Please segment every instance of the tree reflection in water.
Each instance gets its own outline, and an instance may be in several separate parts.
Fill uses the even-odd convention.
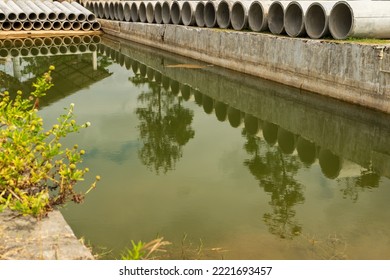
[[[149,89],[141,93],[138,98],[139,103],[141,106],[136,109],[136,113],[139,119],[140,123],[138,127],[143,146],[137,152],[142,163],[157,174],[164,173],[174,169],[177,162],[182,156],[182,148],[190,139],[194,137],[195,133],[191,126],[193,118],[193,112],[181,105],[182,97],[178,97],[166,90],[158,83],[149,80],[141,75],[138,74],[129,79],[137,86],[146,85]]]
[[[243,129],[243,134],[246,138],[246,142],[244,148],[248,154],[253,157],[244,161],[244,165],[247,166],[252,175],[259,181],[260,186],[264,188],[265,192],[269,193],[271,196],[270,206],[272,207],[272,212],[263,214],[263,219],[272,234],[284,239],[291,239],[301,233],[302,227],[295,218],[296,211],[294,209],[294,205],[304,203],[303,186],[298,182],[294,178],[297,172],[301,168],[301,164],[296,156],[285,155],[279,147],[273,147],[269,145],[265,141]]]

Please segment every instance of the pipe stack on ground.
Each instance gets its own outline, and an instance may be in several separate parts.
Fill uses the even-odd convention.
[[[101,26],[92,12],[76,2],[54,2],[46,0],[0,0],[0,30],[6,31],[37,30],[100,30]]]
[[[313,39],[319,39],[330,35],[335,39],[345,39],[349,37],[378,38],[386,39],[390,38],[390,1],[371,1],[367,0],[355,1],[333,1],[325,0],[316,2],[308,0],[287,1],[235,0],[197,0],[185,1],[181,0],[135,1],[128,1],[90,1],[84,2],[85,10],[103,19],[131,22],[140,22],[154,24],[172,24],[213,28],[217,27],[227,29],[241,30],[248,29],[255,32],[270,32],[277,35],[286,33],[291,37],[309,37]],[[20,12],[14,11],[12,15],[9,10],[3,9],[0,1],[0,22],[11,21],[20,16]],[[63,11],[69,17],[69,11]],[[67,3],[65,8],[70,8]],[[10,28],[8,23],[5,28]],[[25,11],[29,17],[29,11]]]

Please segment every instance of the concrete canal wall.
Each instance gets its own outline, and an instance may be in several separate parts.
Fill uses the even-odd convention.
[[[105,33],[143,44],[151,46],[216,65],[316,93],[385,112],[390,114],[390,44],[364,44],[285,37],[253,32],[243,32],[230,30],[193,27],[174,25],[123,22],[107,20],[99,20]]]
[[[144,73],[157,73],[179,83],[180,87],[187,86],[192,90],[192,94],[199,92],[204,96],[203,103],[209,101],[216,112],[221,104],[242,111],[242,118],[248,114],[253,116],[265,122],[271,123],[286,129],[293,134],[304,138],[315,143],[319,146],[360,165],[367,168],[371,166],[379,174],[389,177],[390,156],[387,143],[390,136],[390,116],[379,112],[375,112],[324,97],[295,88],[287,87],[277,83],[238,73],[227,69],[216,67],[207,67],[200,69],[186,69],[182,71],[166,66],[181,64],[193,64],[198,62],[191,59],[146,47],[140,49],[138,45],[110,36],[103,36],[102,43],[106,46],[118,52],[115,56],[123,65],[128,57],[140,68],[145,66]]]

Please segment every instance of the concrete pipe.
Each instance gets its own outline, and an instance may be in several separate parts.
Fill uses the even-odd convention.
[[[6,21],[7,22],[3,22],[2,25],[2,30],[7,31],[13,30],[12,29],[12,22]]]
[[[37,1],[32,4],[34,4],[38,7],[46,14],[47,18],[49,21],[53,21],[57,20],[57,14],[49,8],[41,1]],[[31,1],[28,2],[32,3]]]
[[[126,22],[130,22],[131,20],[131,3],[129,2],[125,2],[123,8],[124,15],[124,19]]]
[[[131,18],[133,22],[138,22],[140,21],[139,14],[139,10],[140,2],[136,1],[138,2],[133,2],[131,6]]]
[[[203,2],[197,2],[195,9],[195,24],[199,27],[203,27],[205,26],[204,15],[205,3]]]
[[[38,30],[42,30],[43,26],[43,23],[39,21],[35,21],[34,23],[33,21],[33,27],[32,29],[37,31]]]
[[[311,3],[307,1],[303,1],[297,2],[298,1],[293,1],[287,5],[284,16],[285,30],[287,34],[291,37],[297,37],[306,35],[305,24],[305,18],[306,12]]]
[[[19,19],[18,16],[17,12],[15,12],[13,8],[7,5],[2,1],[0,1],[0,8],[5,19],[10,22],[13,22]],[[2,20],[3,23],[6,20]]]
[[[4,39],[2,43],[3,47],[7,48],[11,48],[13,45],[13,41],[9,39]]]
[[[14,21],[16,22],[12,22],[12,30],[17,31],[21,31],[23,27],[23,23],[19,21]]]
[[[236,1],[233,5],[231,11],[231,24],[234,30],[241,30],[246,28],[248,24],[248,15],[249,9],[252,3],[252,1]]]
[[[110,16],[110,9],[109,7],[110,3],[108,2],[104,2],[103,6],[104,12],[104,17],[102,18],[107,19],[111,19]]]
[[[330,1],[324,2],[313,2],[308,8],[306,12],[305,19],[305,26],[306,32],[309,37],[313,39],[318,39],[330,34],[329,32],[329,28],[328,24],[330,12],[336,2]]]
[[[78,31],[81,29],[81,23],[79,21],[75,21],[73,22],[72,23],[71,30]]]
[[[61,21],[61,29],[67,31],[67,30],[71,30],[72,25],[71,22],[67,21],[63,21],[62,23]]]
[[[47,31],[52,29],[53,25],[52,22],[48,21],[44,21],[43,23],[42,21],[42,30],[43,30]]]
[[[48,19],[50,13],[50,17],[54,20],[56,17],[55,13],[49,10],[47,11],[45,11],[42,9],[37,5],[31,1],[24,1],[38,16],[38,20],[43,21],[49,20]]]
[[[185,1],[182,6],[181,12],[181,16],[183,25],[188,26],[196,25],[195,24],[195,13],[196,5],[199,3],[196,1]]]
[[[260,32],[268,30],[268,14],[269,6],[273,3],[270,1],[253,1],[250,7],[249,6],[248,17],[248,25],[251,30],[256,32]]]
[[[229,107],[227,112],[228,120],[230,124],[233,128],[238,128],[242,123],[242,116],[241,111],[233,107]]]
[[[48,1],[44,1],[43,4],[46,6],[56,14],[57,18],[57,20],[62,21],[66,20],[66,14],[59,8],[55,5],[54,6],[53,2]]]
[[[140,22],[145,23],[147,22],[146,11],[146,7],[147,3],[142,1],[139,6],[139,11],[138,9],[139,17]]]
[[[147,2],[146,9],[146,19],[148,23],[152,23],[156,22],[155,19],[155,7],[158,2],[156,1],[150,1],[152,2]]]
[[[81,38],[83,44],[90,44],[92,40],[91,36],[87,35],[83,36]]]
[[[28,6],[26,2],[22,1],[18,1],[14,3],[21,8],[21,10],[26,13],[28,21],[34,21],[38,20],[38,15],[33,9]],[[9,6],[12,1],[11,0],[6,3],[8,4]]]
[[[29,48],[33,46],[34,45],[34,41],[30,38],[26,38],[24,39],[23,40],[23,46],[27,48]]]
[[[182,24],[182,7],[185,2],[183,1],[178,1],[176,0],[172,2],[172,4],[170,10],[172,22],[173,24],[180,25]]]
[[[83,31],[87,31],[91,30],[92,25],[91,24],[91,23],[86,21],[81,24],[81,28]]]
[[[83,6],[76,2],[71,2],[70,4],[73,6],[85,15],[87,21],[92,22],[96,20],[96,15],[87,9],[83,7]]]
[[[0,7],[0,23],[5,22],[7,18],[6,14],[3,12],[3,9],[2,11]],[[16,15],[15,13],[15,17],[16,19]]]
[[[364,1],[356,1],[352,2],[340,1],[334,5],[330,13],[329,20],[329,29],[331,34],[334,39],[345,39],[348,37],[369,38],[390,39],[390,1],[371,1],[368,3]]]
[[[274,1],[270,6],[268,12],[268,27],[271,32],[272,33],[277,35],[285,32],[284,23],[284,16],[285,10],[289,2],[281,1]]]
[[[116,2],[115,7],[116,7],[117,15],[117,20],[122,21],[126,20],[125,19],[124,12],[124,4],[121,2]]]
[[[52,24],[53,31],[54,30],[56,31],[61,30],[61,26],[62,28],[61,23],[60,21],[54,21]]]
[[[28,21],[24,21],[23,23],[23,27],[22,29],[26,31],[28,31],[32,30],[33,26],[32,22]]]
[[[162,15],[163,23],[166,24],[170,24],[172,22],[171,19],[171,15],[170,11],[172,3],[171,1],[164,1],[162,5]]]
[[[82,21],[81,22],[86,20],[86,15],[81,11],[73,5],[66,1],[64,1],[60,3],[69,10],[76,15],[78,21]]]
[[[22,21],[27,20],[27,15],[16,3],[12,1],[8,1],[6,4],[11,11],[17,16],[17,20]],[[1,1],[1,2],[5,3],[2,1]]]
[[[162,6],[163,2],[159,1],[157,2],[156,3],[154,7],[154,11],[155,21],[158,25],[159,24],[163,23],[162,14]]]
[[[91,27],[90,29],[94,30],[92,31],[97,31],[101,29],[101,25],[100,22],[96,21],[91,23]]]
[[[73,12],[67,8],[67,7],[56,1],[52,2],[57,8],[61,10],[61,12],[65,14],[67,20],[71,22],[77,20],[77,15]],[[45,4],[47,3],[51,3],[48,1],[46,1]]]
[[[230,0],[223,0],[219,2],[216,13],[217,23],[220,28],[229,28],[231,25],[231,12],[233,4],[234,3]]]
[[[216,26],[217,24],[217,16],[216,16],[218,4],[220,2],[216,1],[212,1],[210,0],[206,2],[204,8],[204,22],[206,27],[211,28]]]

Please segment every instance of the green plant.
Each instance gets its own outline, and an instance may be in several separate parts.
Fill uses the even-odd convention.
[[[75,192],[74,186],[78,182],[84,180],[84,175],[88,172],[88,168],[80,169],[76,166],[81,163],[85,150],[80,150],[76,144],[71,148],[62,148],[60,141],[70,133],[76,132],[83,128],[88,127],[90,123],[78,125],[74,119],[74,104],[70,105],[66,112],[57,119],[58,123],[46,132],[43,128],[43,119],[38,115],[39,99],[45,96],[47,92],[53,85],[51,76],[54,66],[50,66],[49,70],[33,84],[34,90],[27,99],[22,97],[22,92],[18,91],[15,98],[11,98],[9,92],[0,93],[0,212],[7,208],[18,211],[23,214],[41,217],[45,215],[55,207],[71,201],[78,203],[82,201],[85,194],[95,187],[100,178],[98,175],[86,193]]]
[[[122,254],[121,255],[121,259],[124,260],[142,260],[155,258],[152,256],[157,253],[166,252],[166,250],[162,248],[164,247],[171,244],[171,243],[167,241],[163,241],[163,238],[158,238],[146,243],[140,241],[136,243],[132,240],[131,239],[132,247],[133,248],[126,248]]]

